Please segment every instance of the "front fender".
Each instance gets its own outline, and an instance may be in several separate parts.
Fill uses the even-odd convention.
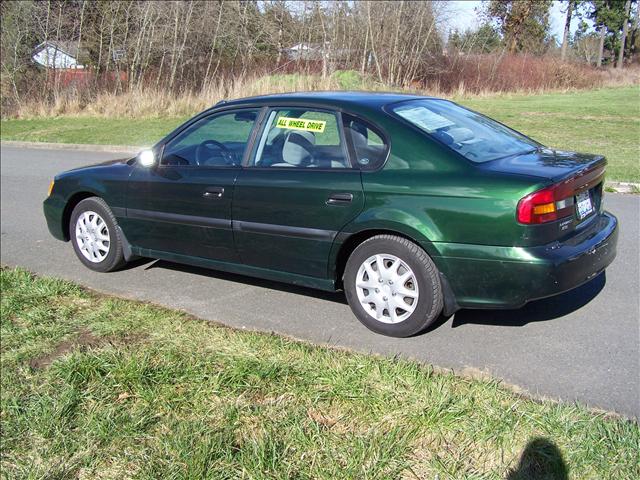
[[[56,177],[52,194],[45,200],[43,206],[45,218],[50,232],[56,238],[64,241],[68,240],[67,229],[69,218],[73,209],[78,202],[84,198],[95,196],[102,197],[112,210],[116,217],[123,216],[126,211],[126,183],[132,169],[129,165],[120,163],[83,168],[63,173]]]
[[[127,171],[113,172],[101,171],[103,172],[93,174],[89,172],[83,174],[69,175],[65,175],[56,180],[54,188],[54,194],[59,195],[68,203],[75,196],[82,193],[86,193],[101,197],[112,208],[125,208],[126,194],[126,182],[130,169],[127,167]]]

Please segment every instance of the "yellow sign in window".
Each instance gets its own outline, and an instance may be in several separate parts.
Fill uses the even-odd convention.
[[[311,120],[298,118],[280,117],[277,119],[276,126],[280,128],[308,131],[319,133],[323,133],[326,125],[326,121],[316,120]]]

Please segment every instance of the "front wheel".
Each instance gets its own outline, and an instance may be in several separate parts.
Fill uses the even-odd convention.
[[[124,258],[122,242],[118,231],[115,217],[104,200],[98,197],[90,197],[79,202],[74,208],[70,218],[69,231],[70,237],[75,253],[82,263],[92,270],[100,272],[109,272],[117,269],[126,263]]]
[[[356,248],[348,259],[343,280],[345,293],[350,306],[355,315],[366,327],[375,332],[394,337],[407,337],[423,331],[437,319],[443,309],[443,295],[437,267],[423,249],[405,238],[389,235],[379,235],[366,240]]]

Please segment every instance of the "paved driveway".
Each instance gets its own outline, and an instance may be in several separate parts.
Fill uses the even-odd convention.
[[[460,371],[466,368],[478,369],[524,388],[533,394],[583,403],[640,418],[639,239],[640,197],[609,194],[605,200],[606,207],[620,218],[621,226],[618,258],[607,272],[581,288],[554,298],[536,302],[516,311],[461,311],[426,334],[408,339],[386,338],[369,332],[352,316],[343,296],[164,262],[140,262],[128,270],[109,274],[100,274],[89,271],[76,260],[70,244],[56,241],[48,233],[40,207],[50,180],[59,171],[115,157],[108,153],[68,151],[31,150],[3,147],[1,151],[1,260],[3,264],[23,266],[35,272],[63,277],[102,291],[182,309],[201,317],[236,327],[276,332],[307,340],[387,355],[400,355]]]

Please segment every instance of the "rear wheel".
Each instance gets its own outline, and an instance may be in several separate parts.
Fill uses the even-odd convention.
[[[75,207],[71,215],[69,227],[70,237],[75,253],[83,264],[94,271],[107,272],[115,270],[125,264],[122,242],[118,231],[115,217],[104,200],[98,197],[90,197],[79,202]]]
[[[347,299],[356,317],[368,328],[375,332],[394,337],[405,337],[413,335],[425,329],[437,319],[443,308],[443,295],[437,268],[426,252],[412,242],[404,238],[391,235],[378,235],[367,240],[357,247],[348,259],[344,276],[344,287]]]

